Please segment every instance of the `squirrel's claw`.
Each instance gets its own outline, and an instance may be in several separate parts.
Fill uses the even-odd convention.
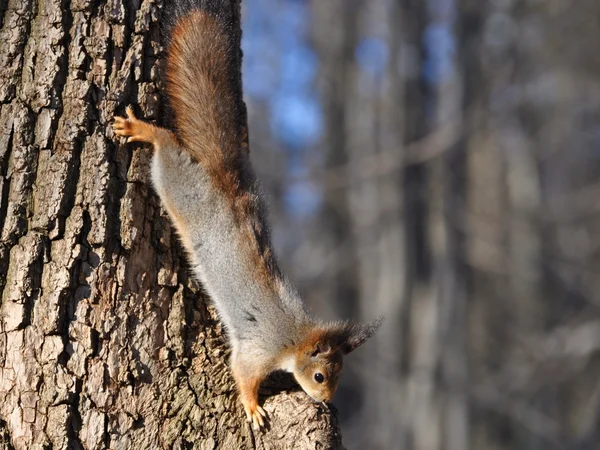
[[[117,135],[123,135],[123,131],[124,131],[126,127],[126,123],[127,119],[118,116],[114,118],[113,129]]]
[[[261,406],[257,405],[253,407],[249,405],[244,405],[245,410],[248,422],[252,424],[252,425],[255,430],[259,430],[265,426],[265,419],[267,415],[265,411]]]
[[[264,418],[267,418],[267,414],[266,412],[261,406],[257,406],[257,410],[260,415]]]
[[[132,107],[128,106],[126,109],[127,118],[117,116],[114,118],[113,129],[114,133],[119,136],[127,137],[127,142],[143,142],[154,143],[156,139],[155,127],[147,123],[136,118]]]
[[[128,105],[126,108],[126,114],[129,120],[133,121],[137,120],[137,119],[134,113],[133,109],[131,105]]]
[[[132,124],[129,119],[122,117],[118,116],[114,118],[113,129],[116,135],[121,136],[131,136],[132,132]]]

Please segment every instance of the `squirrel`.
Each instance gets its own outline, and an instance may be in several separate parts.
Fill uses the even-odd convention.
[[[373,335],[383,321],[381,317],[365,325],[348,321],[324,322],[311,315],[297,292],[280,270],[272,250],[266,213],[244,140],[245,131],[240,125],[244,107],[236,71],[239,43],[235,38],[235,27],[225,13],[207,10],[200,0],[175,0],[175,10],[172,14],[172,30],[167,44],[166,75],[167,97],[174,116],[174,131],[137,119],[130,105],[126,110],[126,117],[114,117],[113,132],[131,142],[151,143],[154,149],[151,165],[151,180],[177,232],[190,260],[192,272],[205,288],[224,324],[231,348],[231,369],[248,421],[256,430],[264,426],[267,415],[258,402],[258,390],[261,383],[271,372],[279,370],[291,372],[304,391],[316,402],[330,402],[336,392],[344,355],[351,352]]]

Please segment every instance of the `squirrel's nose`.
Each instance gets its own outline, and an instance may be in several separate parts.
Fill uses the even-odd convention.
[[[332,399],[332,397],[334,396],[325,394],[321,398],[321,403],[330,403]]]
[[[326,403],[330,401],[329,398],[328,399],[326,395],[314,394],[316,395],[309,395],[312,400],[316,403]]]

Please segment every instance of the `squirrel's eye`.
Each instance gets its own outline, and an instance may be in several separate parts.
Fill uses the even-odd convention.
[[[316,382],[321,383],[324,381],[324,376],[320,373],[318,372],[314,374],[314,378]]]

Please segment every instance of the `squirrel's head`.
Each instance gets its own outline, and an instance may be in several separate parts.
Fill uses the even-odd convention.
[[[383,319],[379,318],[365,325],[348,322],[334,323],[313,329],[298,350],[294,367],[294,376],[304,391],[314,400],[318,402],[331,402],[338,387],[339,375],[343,366],[343,355],[350,353],[361,345],[375,333]]]

